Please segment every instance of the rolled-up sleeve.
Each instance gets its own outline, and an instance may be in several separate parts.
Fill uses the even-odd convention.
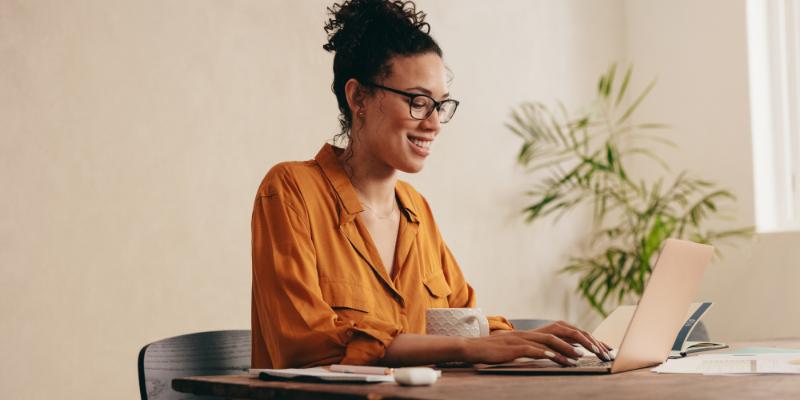
[[[311,225],[299,191],[290,177],[278,170],[268,175],[255,201],[252,219],[252,272],[253,364],[254,368],[276,368],[305,367],[335,363],[358,364],[371,364],[382,358],[386,348],[403,328],[373,317],[368,314],[356,321],[341,316],[325,300],[320,286],[315,247],[311,234]]]

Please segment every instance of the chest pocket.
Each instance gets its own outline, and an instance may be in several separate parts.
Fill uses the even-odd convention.
[[[372,311],[373,307],[373,300],[364,286],[356,283],[339,281],[320,281],[320,287],[324,300],[329,304],[340,317],[358,322],[363,319],[366,314]]]
[[[429,308],[445,308],[449,307],[447,296],[453,293],[443,275],[439,273],[427,277],[422,281],[427,290],[429,297]]]

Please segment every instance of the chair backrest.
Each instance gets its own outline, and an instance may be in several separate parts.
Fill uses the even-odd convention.
[[[535,329],[553,322],[553,320],[541,319],[510,319],[509,322],[511,322],[517,330],[524,330]],[[694,341],[709,341],[709,334],[706,327],[702,321],[698,321],[687,340]]]
[[[141,349],[138,356],[138,372],[141,400],[201,399],[206,397],[193,396],[173,391],[171,384],[172,379],[185,376],[239,374],[247,371],[251,364],[251,332],[247,330],[226,330],[195,333],[165,339],[148,344]]]
[[[511,322],[516,330],[526,330],[535,329],[547,325],[556,321],[545,319],[510,319],[509,322]]]

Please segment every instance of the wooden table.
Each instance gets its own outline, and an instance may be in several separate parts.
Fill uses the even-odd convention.
[[[650,368],[611,375],[486,375],[467,370],[445,370],[442,377],[435,385],[427,387],[403,387],[392,383],[365,384],[279,382],[262,381],[246,375],[191,377],[175,379],[172,384],[174,389],[181,392],[240,399],[468,399],[560,399],[583,398],[595,400],[602,399],[732,399],[740,398],[753,399],[779,399],[800,398],[800,375],[756,375],[734,376],[672,375],[651,373]],[[800,348],[800,339],[754,343],[741,343],[734,347],[764,346]]]

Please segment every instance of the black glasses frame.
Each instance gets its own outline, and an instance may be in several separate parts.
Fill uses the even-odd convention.
[[[430,96],[424,94],[408,92],[370,82],[364,82],[364,85],[384,90],[404,96],[408,98],[409,108],[409,115],[416,120],[424,120],[430,117],[434,110],[440,113],[442,105],[446,103],[454,104],[452,112],[447,120],[442,121],[440,118],[440,123],[446,123],[450,121],[455,113],[460,103],[458,100],[452,99],[447,99],[440,101],[435,100]],[[433,106],[426,114],[423,118],[418,118],[413,115],[412,109],[414,100],[418,97],[424,97],[429,99],[433,102]]]

